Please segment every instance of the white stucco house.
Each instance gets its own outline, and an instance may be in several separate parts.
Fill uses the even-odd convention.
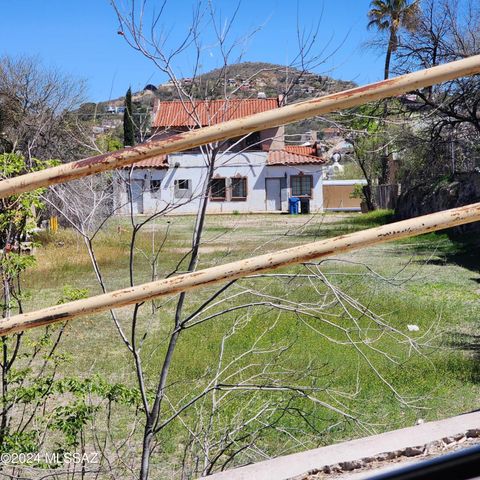
[[[325,160],[316,144],[308,146],[285,145],[284,128],[279,127],[254,133],[242,139],[232,139],[219,146],[213,177],[209,187],[208,213],[259,212],[288,212],[288,197],[300,197],[304,211],[323,211],[323,172]],[[135,167],[122,170],[120,180],[116,185],[116,198],[118,213],[130,213],[129,201],[131,197],[135,214],[149,214],[167,207],[173,213],[184,214],[197,213],[207,175],[209,158],[198,148],[190,151],[156,157],[137,163]],[[158,102],[154,112],[153,129],[155,138],[166,138],[179,132],[202,126],[210,125],[279,107],[279,99],[266,98],[262,99],[241,99],[200,101],[191,106],[178,101]]]

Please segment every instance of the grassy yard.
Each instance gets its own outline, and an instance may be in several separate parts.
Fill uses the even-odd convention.
[[[232,311],[185,331],[176,349],[169,383],[171,408],[208,383],[218,366],[221,353],[224,383],[244,383],[266,369],[272,385],[280,385],[273,372],[289,383],[308,385],[322,404],[288,392],[244,392],[224,398],[212,432],[219,437],[227,419],[238,423],[262,408],[266,399],[278,409],[266,415],[273,425],[258,437],[258,449],[246,449],[242,462],[335,442],[372,432],[413,425],[419,418],[430,420],[451,416],[477,408],[480,390],[479,348],[480,279],[477,243],[456,243],[444,234],[430,234],[341,255],[313,266],[284,268],[281,273],[310,275],[306,277],[265,277],[243,280],[221,297],[223,308],[272,297],[303,308],[279,310],[266,305],[237,312]],[[306,216],[262,215],[225,215],[207,217],[200,268],[379,225],[392,219],[387,211],[364,215],[351,214]],[[31,294],[26,309],[39,308],[57,303],[65,285],[87,289],[90,295],[100,292],[83,243],[71,230],[60,230],[56,235],[42,236],[37,265],[22,281]],[[110,381],[136,385],[132,362],[108,314],[100,314],[73,321],[60,348],[72,359],[61,374],[84,378],[97,372]],[[150,260],[153,249],[164,243],[159,257],[158,278],[185,267],[181,260],[189,250],[193,217],[162,217],[140,232],[135,253],[134,283],[152,280]],[[129,285],[128,257],[131,233],[127,220],[115,219],[94,241],[97,257],[109,291]],[[142,351],[150,388],[155,385],[172,321],[175,298],[157,301],[159,308],[152,316],[150,302],[142,307],[140,330],[147,334]],[[160,477],[175,473],[191,431],[203,428],[198,420],[212,408],[206,399],[163,432],[155,462]],[[187,295],[186,310],[190,314],[217,288],[213,287]],[[128,429],[130,413],[116,412],[119,437]],[[128,330],[132,308],[118,310],[122,325]],[[314,318],[303,313],[322,303],[324,309]],[[324,404],[352,415],[350,421]],[[418,326],[418,331],[409,331],[408,325]]]

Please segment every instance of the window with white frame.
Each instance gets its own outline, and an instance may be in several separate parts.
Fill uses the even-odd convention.
[[[191,195],[191,180],[189,179],[179,179],[175,180],[174,185],[175,190],[174,192],[175,198],[185,198]]]

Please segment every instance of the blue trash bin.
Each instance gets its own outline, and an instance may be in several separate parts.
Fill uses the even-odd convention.
[[[290,198],[289,199],[289,214],[299,214],[300,204],[300,199],[296,197],[292,197]]]

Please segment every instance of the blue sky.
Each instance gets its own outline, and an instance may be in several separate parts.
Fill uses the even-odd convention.
[[[153,64],[131,49],[117,32],[119,24],[115,13],[108,0],[0,0],[3,22],[0,31],[0,54],[36,55],[45,63],[77,78],[86,79],[88,86],[88,99],[92,101],[106,100],[122,95],[130,85],[137,91],[147,83],[159,84],[167,79]],[[303,28],[309,29],[321,19],[317,49],[327,45],[327,52],[339,50],[315,70],[319,73],[327,73],[334,77],[363,84],[381,79],[383,59],[381,52],[370,51],[364,44],[373,36],[366,28],[366,17],[370,0],[297,0],[243,0],[232,31],[232,38],[244,35],[260,24],[262,29],[245,45],[245,61],[263,61],[282,64],[291,60],[297,50],[296,26],[298,17]],[[159,27],[167,39],[167,45],[176,45],[190,22],[194,0],[170,0]],[[204,42],[202,70],[206,72],[220,63],[218,49],[206,38]],[[176,61],[174,67],[187,77],[193,61],[192,53],[188,52]],[[224,19],[231,17],[237,1],[218,0],[214,3]],[[159,4],[159,0],[149,0],[152,5]],[[118,0],[120,4],[127,4],[129,0]]]

